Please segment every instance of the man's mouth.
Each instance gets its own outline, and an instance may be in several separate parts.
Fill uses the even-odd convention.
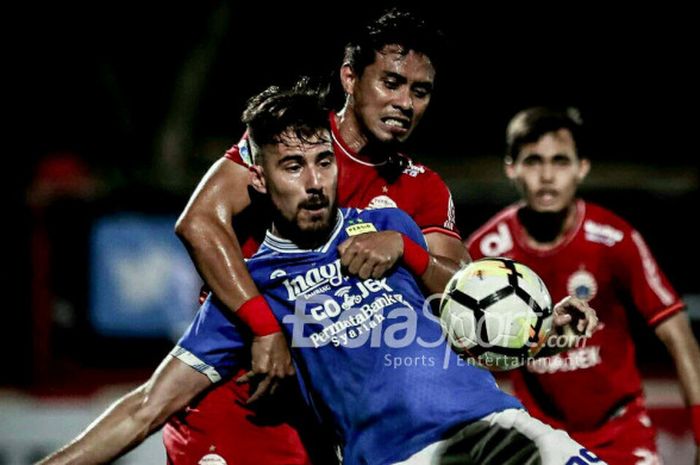
[[[550,202],[554,200],[559,195],[558,191],[557,191],[553,189],[541,189],[536,192],[536,197],[541,200],[545,202]]]
[[[403,131],[407,131],[410,128],[411,120],[407,118],[390,116],[390,117],[381,118],[382,123],[392,129]]]

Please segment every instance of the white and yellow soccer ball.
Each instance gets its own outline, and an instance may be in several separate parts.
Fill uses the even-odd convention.
[[[485,258],[471,263],[456,273],[445,287],[440,306],[440,321],[454,350],[464,357],[471,359],[481,366],[496,371],[513,369],[523,365],[529,357],[534,357],[541,348],[552,327],[552,301],[546,286],[538,275],[525,265],[506,258]]]

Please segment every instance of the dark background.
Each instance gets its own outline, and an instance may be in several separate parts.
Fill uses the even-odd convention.
[[[340,65],[343,44],[353,28],[391,3],[329,2],[325,4],[209,1],[185,4],[137,4],[108,2],[93,6],[28,4],[7,8],[5,48],[6,146],[4,178],[10,190],[5,210],[7,307],[5,324],[8,329],[0,348],[16,357],[16,368],[0,374],[0,382],[43,387],[78,370],[108,368],[110,373],[134,367],[149,371],[170,347],[170,341],[104,339],[94,334],[86,320],[87,236],[92,219],[107,212],[122,210],[178,214],[202,174],[243,132],[238,119],[246,98],[271,84],[292,82],[298,74],[329,74]],[[409,152],[442,174],[455,194],[459,225],[465,236],[516,196],[500,172],[505,124],[516,111],[531,105],[575,105],[581,110],[588,134],[588,153],[595,166],[583,195],[609,207],[632,222],[648,240],[662,266],[683,295],[700,293],[695,266],[699,258],[691,221],[698,209],[697,116],[697,37],[688,11],[658,6],[628,8],[540,6],[535,10],[498,3],[486,8],[441,0],[412,5],[442,28],[451,41],[446,66],[438,71],[436,93],[427,116],[412,140]],[[31,280],[45,273],[52,338],[48,366],[37,367],[32,354],[38,349],[31,302],[38,290]],[[49,268],[37,269],[32,245],[39,222],[51,246]],[[659,347],[642,332],[642,358],[667,364]],[[70,324],[56,325],[58,299],[69,304]]]

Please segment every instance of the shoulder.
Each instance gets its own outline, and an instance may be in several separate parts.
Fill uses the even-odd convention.
[[[408,156],[403,154],[399,154],[403,168],[401,173],[401,177],[408,181],[418,184],[423,183],[428,183],[434,186],[446,186],[445,182],[437,172],[425,165],[417,162]]]
[[[625,220],[611,211],[594,203],[585,202],[585,214],[582,228],[586,241],[598,243],[611,247],[615,246],[636,233],[631,225]]]
[[[405,212],[399,208],[387,207],[388,208],[365,209],[349,209],[345,210],[345,224],[346,228],[359,224],[372,224],[377,230],[396,229],[395,225],[402,225],[414,223],[413,219]]]

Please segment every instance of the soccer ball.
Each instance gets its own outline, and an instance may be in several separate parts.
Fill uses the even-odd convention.
[[[462,356],[468,357],[483,367],[496,371],[513,369],[524,364],[529,357],[534,357],[543,345],[552,325],[552,303],[548,290],[540,277],[525,265],[506,258],[488,258],[473,262],[456,273],[447,284],[440,303],[440,321],[451,345]]]

